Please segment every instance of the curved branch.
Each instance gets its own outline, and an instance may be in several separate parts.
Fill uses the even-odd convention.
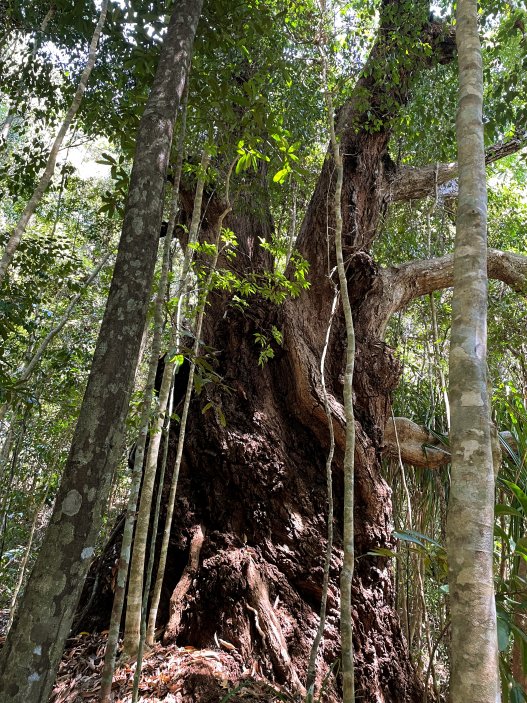
[[[390,201],[407,201],[422,198],[436,194],[441,186],[457,177],[458,169],[457,162],[432,164],[424,167],[403,167],[399,168],[395,177],[387,186],[385,198]],[[525,133],[506,142],[493,145],[486,150],[486,156],[485,160],[487,165],[519,151],[527,144],[527,138]]]
[[[437,469],[449,463],[451,458],[449,447],[425,427],[420,425],[407,418],[401,417],[389,418],[385,427],[384,440],[384,448],[383,452],[386,457],[400,458],[404,463],[420,468]],[[499,432],[501,439],[501,449],[503,454],[517,451],[517,444],[513,435],[507,431]]]
[[[381,283],[380,303],[378,309],[381,331],[387,323],[391,315],[403,308],[412,300],[437,290],[453,286],[453,255],[449,254],[444,256],[432,259],[413,261],[397,267],[387,268],[380,272]],[[507,284],[515,291],[521,294],[527,294],[527,257],[519,254],[492,249],[488,249],[488,278],[499,280]]]
[[[400,457],[403,462],[418,467],[436,469],[449,463],[451,458],[449,448],[424,427],[418,425],[411,420],[403,417],[396,417],[388,420],[385,428],[384,441],[385,445],[384,454],[391,457]]]

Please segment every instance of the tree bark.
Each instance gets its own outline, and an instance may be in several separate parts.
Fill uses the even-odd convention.
[[[77,426],[52,518],[14,623],[0,657],[0,698],[16,703],[31,703],[47,699],[93,553],[113,470],[122,450],[124,423],[141,343],[153,275],[163,208],[163,195],[175,117],[184,87],[190,53],[202,4],[201,0],[183,0],[175,6],[162,50],[151,92],[140,124],[122,235],[107,305]]]
[[[459,167],[457,162],[450,163],[439,163],[421,167],[403,167],[399,168],[395,177],[388,185],[386,196],[391,202],[417,200],[424,197],[441,195],[441,186],[458,177]],[[517,152],[526,145],[527,141],[525,131],[518,136],[506,142],[493,145],[485,151],[485,163],[490,164],[505,157]],[[453,191],[457,196],[457,186]]]
[[[251,671],[302,695],[311,644],[317,628],[325,558],[327,501],[325,467],[329,436],[320,371],[321,355],[333,298],[333,286],[327,274],[335,265],[333,233],[334,219],[326,206],[335,189],[333,158],[328,154],[299,235],[297,247],[310,264],[311,288],[279,309],[262,300],[251,301],[250,315],[223,306],[224,294],[212,294],[202,335],[223,382],[209,385],[191,403],[177,496],[158,626],[167,622],[170,593],[177,594],[177,623],[168,629],[168,640],[200,648],[214,647],[221,640],[235,647],[222,655],[227,679],[235,685]],[[336,126],[343,157],[343,248],[357,343],[354,382],[356,436],[355,459],[355,548],[357,560],[352,587],[352,604],[357,698],[368,703],[413,703],[421,700],[422,688],[412,668],[396,614],[390,560],[369,554],[374,548],[392,546],[390,489],[382,478],[380,462],[391,391],[398,383],[399,366],[382,341],[382,319],[370,304],[379,272],[368,253],[386,206],[385,192],[396,170],[387,153],[391,125],[418,71],[435,61],[449,61],[453,52],[452,34],[437,23],[428,23],[428,3],[402,3],[386,0],[382,3],[379,37],[353,97],[339,112]],[[335,317],[326,362],[327,389],[336,445],[334,468],[335,515],[342,515],[345,432],[342,379],[345,328],[342,314]],[[342,560],[342,519],[335,520],[335,548],[329,575],[327,623],[317,674],[317,687],[339,655],[339,573]],[[250,243],[268,235],[268,222],[236,212],[227,223],[235,231],[249,269],[259,270],[262,258]],[[190,702],[221,699],[224,694],[216,677],[194,667],[181,679],[181,700]],[[253,335],[274,325],[283,330],[284,342],[267,365],[260,368]],[[328,701],[340,700],[341,679],[330,673],[326,689]],[[397,64],[398,80],[392,84],[384,79],[392,73],[394,53],[403,57]],[[173,464],[178,429],[172,430],[168,469]],[[434,48],[431,59],[421,49],[423,39]],[[203,536],[197,549],[195,536],[201,532]],[[212,410],[201,412],[212,401]]]
[[[328,261],[327,231],[335,225],[326,206],[334,191],[334,165],[329,155],[323,168],[296,245],[309,262],[311,289],[279,309],[260,299],[251,301],[250,313],[242,314],[234,307],[225,307],[225,294],[212,293],[202,335],[222,384],[209,384],[191,402],[157,625],[165,629],[165,641],[206,649],[229,646],[221,655],[220,674],[198,662],[187,667],[181,678],[179,694],[183,703],[203,703],[225,697],[220,675],[233,687],[251,676],[262,677],[302,694],[311,644],[318,625],[326,546],[327,499],[325,469],[329,432],[319,367],[334,293],[328,273],[336,264],[333,256]],[[427,3],[406,4],[385,0],[382,5],[379,39],[353,97],[338,113],[337,128],[343,156],[343,240],[357,343],[354,388],[357,438],[355,452],[355,548],[358,559],[352,588],[357,699],[370,703],[413,703],[422,700],[422,687],[410,663],[395,607],[391,561],[367,554],[377,547],[392,547],[391,492],[380,473],[385,428],[390,412],[390,393],[398,384],[399,365],[383,341],[385,324],[394,311],[417,295],[425,294],[436,283],[452,285],[452,266],[449,259],[382,270],[369,254],[396,170],[387,153],[391,121],[407,98],[410,83],[430,59],[412,52],[399,65],[397,88],[386,81],[399,38],[408,46],[417,33],[426,36],[438,61],[452,58],[452,35],[435,23],[428,25]],[[342,381],[344,362],[344,319],[336,316],[328,345],[326,367],[327,395],[335,437],[334,485],[335,515],[342,515],[343,461],[345,438]],[[342,561],[342,521],[334,523],[335,545],[329,571],[327,626],[318,662],[317,687],[339,656],[339,571]],[[269,219],[253,213],[246,201],[226,222],[237,233],[243,264],[233,261],[233,268],[261,271],[263,258],[254,243],[269,236]],[[284,332],[284,342],[267,365],[260,369],[253,335],[274,325]],[[105,606],[111,579],[100,579],[107,589],[98,591],[82,628],[106,627],[108,611]],[[521,286],[524,279],[523,257],[495,254],[502,270]],[[172,425],[168,461],[168,483],[177,460],[178,428]],[[330,703],[341,701],[341,679],[329,674],[326,690]],[[110,572],[114,561],[113,542],[98,563],[99,572]],[[371,130],[367,111],[382,115],[382,127]],[[176,413],[187,383],[176,378]],[[367,108],[359,97],[367,92],[373,99]],[[193,202],[183,196],[189,222]],[[377,72],[368,71],[374,61],[381,62]],[[439,276],[440,264],[447,268],[447,277]]]
[[[452,462],[450,495],[447,525],[447,544],[451,622],[452,626],[450,691],[453,703],[488,703],[500,700],[500,692],[493,566],[494,502],[494,474],[487,376],[486,346],[487,342],[487,201],[482,111],[483,97],[483,79],[481,49],[479,39],[476,0],[459,0],[457,8],[457,42],[459,58],[459,98],[456,125],[459,168],[459,198],[454,260],[454,281],[451,342],[449,360],[449,392],[451,412],[451,440]]]

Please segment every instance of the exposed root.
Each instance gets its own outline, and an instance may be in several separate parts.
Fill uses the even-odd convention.
[[[249,588],[249,599],[252,605],[247,607],[254,613],[256,628],[268,650],[275,667],[294,690],[304,694],[305,690],[298,676],[290,658],[285,638],[279,621],[275,613],[269,598],[268,588],[261,576],[253,560],[251,558],[248,563],[247,575]]]
[[[192,584],[194,578],[198,570],[200,555],[205,536],[204,529],[200,524],[194,527],[190,545],[189,556],[188,562],[177,585],[174,590],[170,600],[170,614],[163,640],[165,644],[174,642],[178,633],[184,608],[185,598]]]
[[[239,662],[228,653],[211,649],[196,649],[192,647],[162,646],[158,644],[145,656],[139,689],[142,700],[169,703],[218,703],[228,696],[229,703],[273,703],[286,700],[295,703],[300,703],[300,699],[291,697],[286,690],[267,680],[257,671],[243,672]],[[61,663],[58,677],[50,699],[50,703],[99,703],[100,677],[104,659],[105,637],[100,635],[84,635],[70,639],[68,648]],[[134,663],[117,666],[112,687],[113,703],[130,703],[135,667]]]

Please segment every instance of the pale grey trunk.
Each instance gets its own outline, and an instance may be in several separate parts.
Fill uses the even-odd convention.
[[[343,253],[343,224],[342,199],[344,168],[340,145],[335,132],[334,111],[333,99],[329,89],[328,62],[327,57],[323,50],[323,74],[329,125],[331,149],[335,165],[336,177],[335,191],[333,195],[334,235],[335,256],[337,265],[338,285],[344,318],[346,343],[343,394],[345,422],[345,444],[343,465],[344,483],[343,508],[343,535],[342,540],[343,560],[340,578],[340,616],[341,658],[343,689],[343,703],[355,703],[355,687],[352,604],[352,584],[355,566],[354,501],[355,424],[353,400],[353,381],[355,358],[355,334],[353,317],[348,289],[348,283]],[[325,0],[320,0],[320,6],[324,14],[326,10]]]
[[[121,454],[124,424],[142,338],[154,269],[163,204],[163,195],[175,117],[183,91],[190,53],[203,0],[182,0],[176,6],[170,22],[153,85],[139,128],[121,240],[108,301],[76,430],[52,517],[15,621],[0,656],[0,700],[8,700],[12,703],[42,703],[47,700],[96,542],[113,469]]]
[[[459,0],[457,12],[457,42],[459,58],[459,103],[456,127],[457,133],[459,173],[459,200],[454,262],[454,283],[449,386],[451,413],[452,478],[447,529],[447,539],[452,627],[451,656],[451,695],[453,703],[493,703],[500,700],[496,622],[493,580],[493,527],[494,481],[489,402],[487,386],[486,341],[487,292],[486,191],[485,158],[483,139],[482,108],[483,83],[481,51],[478,33],[476,0]]]
[[[178,143],[178,154],[169,221],[164,246],[162,268],[155,306],[155,319],[150,364],[144,394],[140,425],[140,431],[136,446],[130,493],[127,508],[119,561],[115,591],[106,649],[104,667],[102,675],[100,697],[101,703],[108,703],[111,699],[111,687],[115,663],[120,627],[130,563],[133,535],[136,518],[136,512],[142,477],[146,441],[151,414],[151,404],[162,341],[164,302],[167,285],[170,260],[170,249],[178,208],[178,198],[183,159],[184,142],[186,127],[186,111],[188,95],[188,80],[187,80],[183,104]]]

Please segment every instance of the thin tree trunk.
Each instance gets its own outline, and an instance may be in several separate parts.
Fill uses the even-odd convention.
[[[159,490],[157,498],[156,511],[154,522],[155,528],[152,535],[157,536],[162,495],[165,478],[168,456],[170,432],[170,426],[173,409],[174,393],[174,375],[172,386],[167,415],[165,419],[164,434],[164,441],[159,484]],[[155,635],[155,628],[162,585],[162,581],[158,581],[157,576],[152,598],[150,610],[148,616],[148,623],[146,623],[146,617],[147,603],[144,604],[143,618],[145,619],[145,630],[144,637],[145,641],[148,646],[153,646]],[[150,559],[153,558],[155,551],[155,544],[153,544]]]
[[[151,545],[146,572],[141,617],[140,639],[137,657],[136,668],[134,675],[132,697],[132,703],[137,703],[139,692],[139,688],[145,643],[147,635],[147,623],[148,603],[151,585],[154,563],[156,539],[159,523],[159,519],[161,510],[162,490],[164,484],[168,453],[170,419],[173,405],[174,377],[172,373],[167,410],[163,420],[163,435],[164,441],[163,454],[161,460],[159,479],[159,489],[157,493],[154,514],[152,522]]]
[[[483,80],[481,51],[478,33],[476,0],[458,0],[456,37],[459,59],[459,104],[456,124],[459,168],[459,200],[455,248],[453,305],[450,357],[450,381],[452,473],[447,535],[452,630],[451,651],[451,695],[453,703],[493,703],[500,700],[497,635],[493,580],[493,538],[494,476],[486,361],[487,263],[486,219],[487,209],[485,162],[482,115]]]
[[[444,402],[446,423],[448,432],[450,433],[450,407],[445,376],[441,364],[441,357],[439,347],[439,335],[437,322],[437,318],[434,294],[432,292],[429,297],[430,303],[432,325],[433,343],[433,353],[441,387],[441,393]]]
[[[56,7],[53,3],[42,21],[38,29],[33,48],[31,53],[33,60],[36,56],[39,45],[39,36],[45,32],[49,23],[53,17],[56,11]],[[8,113],[0,129],[0,144],[6,144],[8,139],[9,134],[16,116],[16,113],[9,109]],[[19,87],[17,92],[19,96],[22,88],[22,81],[20,81]]]
[[[183,98],[181,122],[178,143],[178,155],[174,180],[171,210],[164,246],[161,276],[156,300],[154,329],[151,356],[147,382],[145,387],[141,417],[139,437],[136,446],[131,486],[123,533],[115,591],[101,683],[100,699],[102,703],[108,703],[111,699],[111,688],[115,664],[116,654],[129,569],[137,505],[143,472],[144,454],[151,413],[151,403],[162,340],[163,305],[166,292],[170,259],[170,249],[178,208],[178,198],[183,159],[183,153],[186,128],[186,112],[188,96],[188,79]]]
[[[29,222],[49,185],[53,176],[58,155],[61,146],[72,122],[81,104],[91,72],[94,66],[96,57],[96,50],[106,17],[108,5],[108,0],[103,0],[100,15],[90,45],[88,59],[71,105],[53,143],[44,172],[31,198],[25,208],[6,245],[5,251],[0,262],[0,285],[2,284],[7,271]]]
[[[10,443],[5,454],[2,458],[6,457],[4,466],[7,467],[8,461],[10,466],[9,476],[2,477],[6,486],[12,487],[14,477],[27,427],[27,423],[30,413],[30,409],[28,406],[24,412],[21,423],[20,429],[16,438],[16,444],[14,445],[12,457],[10,452],[15,435],[15,431],[11,432],[12,425],[9,429],[9,434],[7,439]],[[10,508],[12,495],[12,491],[7,490],[2,498],[0,505],[0,536],[1,540],[0,549],[0,560],[3,555],[5,540],[5,532],[7,525],[7,519]]]
[[[204,288],[201,292],[195,329],[195,337],[186,390],[180,423],[177,447],[169,496],[166,511],[166,516],[161,549],[151,610],[149,618],[148,637],[153,638],[162,585],[165,571],[177,489],[185,439],[186,429],[193,387],[193,383],[196,365],[196,359],[199,353],[203,323],[208,294],[217,265],[219,253],[221,232],[224,220],[231,210],[229,197],[230,178],[234,162],[228,172],[226,182],[226,199],[227,207],[220,215],[216,224],[216,233],[215,242],[216,250]],[[170,621],[167,630],[171,627]]]
[[[348,284],[344,262],[342,236],[343,231],[342,196],[344,169],[342,155],[335,131],[333,98],[329,90],[328,60],[323,46],[323,72],[331,143],[336,173],[336,183],[333,203],[335,222],[335,252],[341,300],[345,323],[346,345],[343,392],[345,419],[345,451],[343,464],[344,482],[343,507],[343,561],[340,582],[341,593],[340,607],[341,658],[343,682],[343,703],[354,703],[355,699],[352,604],[351,595],[355,556],[354,549],[354,469],[355,447],[355,427],[353,401],[353,380],[355,356],[355,336],[353,318],[348,289]],[[321,0],[321,9],[325,14],[325,1]]]
[[[156,419],[151,433],[144,472],[131,561],[127,600],[127,605],[123,652],[124,656],[135,656],[138,651],[140,635],[145,563],[152,501],[158,462],[158,457],[164,417],[168,403],[174,365],[167,361],[165,367],[159,397]],[[206,171],[210,158],[209,154],[205,150],[202,160],[202,170],[198,178],[190,236],[191,241],[195,239],[199,228]],[[180,295],[180,302],[184,292],[189,267],[183,270],[183,289]]]
[[[18,383],[22,383],[28,380],[44,353],[49,344],[53,339],[63,328],[68,321],[71,313],[85,291],[97,277],[100,272],[107,262],[110,257],[110,253],[107,253],[83,283],[81,290],[73,297],[59,321],[48,333],[32,356],[30,360],[19,375]]]
[[[124,424],[136,368],[150,295],[162,216],[164,190],[174,123],[185,83],[189,59],[203,0],[181,0],[174,9],[162,49],[151,92],[140,123],[122,234],[107,305],[76,430],[52,517],[15,621],[0,656],[0,698],[15,703],[36,703],[47,699],[73,618],[82,586],[93,554],[114,467],[121,453],[124,439]]]

